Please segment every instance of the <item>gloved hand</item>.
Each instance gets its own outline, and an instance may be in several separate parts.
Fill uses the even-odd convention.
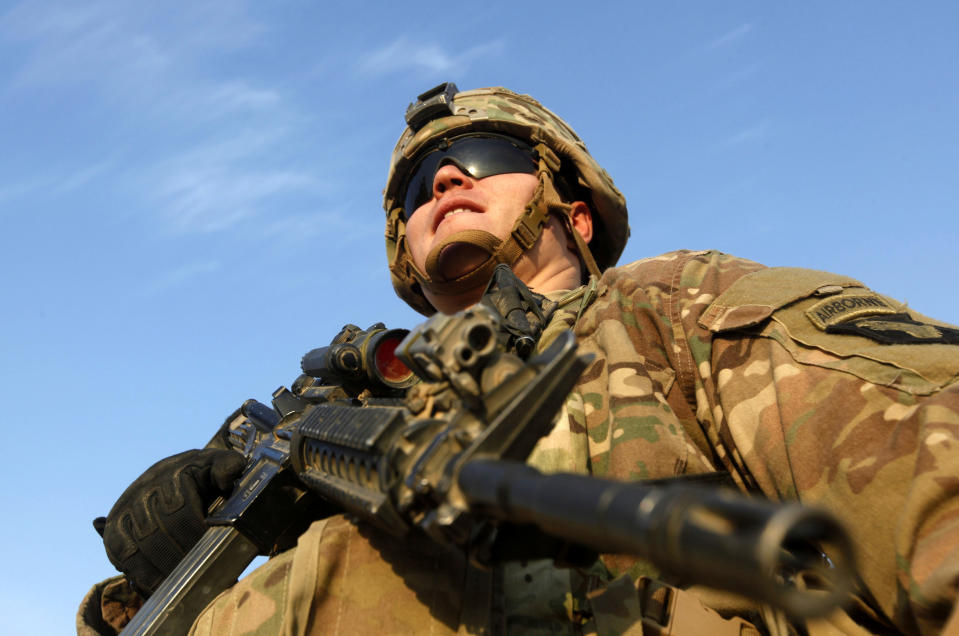
[[[246,459],[242,454],[231,450],[206,449],[186,451],[157,462],[131,484],[117,501],[106,518],[101,517],[94,520],[94,526],[103,538],[108,557],[113,565],[124,574],[137,592],[145,598],[152,594],[185,555],[199,540],[207,528],[205,518],[209,507],[218,496],[227,496],[245,467]]]

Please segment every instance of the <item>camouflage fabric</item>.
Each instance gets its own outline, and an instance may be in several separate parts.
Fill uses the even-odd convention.
[[[372,634],[456,633],[464,589],[469,587],[463,555],[445,552],[424,539],[402,542],[337,516],[314,524],[300,539],[297,547],[273,559],[216,599],[197,620],[191,633],[195,635],[246,634],[312,634],[327,633]]]
[[[557,426],[538,446],[530,462],[545,470],[570,470],[630,480],[725,470],[742,489],[826,507],[843,520],[860,550],[861,589],[858,602],[847,612],[807,625],[810,634],[890,632],[933,634],[959,627],[954,608],[959,570],[959,345],[948,343],[952,327],[924,317],[846,277],[801,269],[770,268],[715,252],[675,252],[607,271],[599,281],[568,296],[545,333],[543,345],[563,328],[574,328],[582,350],[597,356],[571,394]],[[220,597],[197,621],[195,633],[247,633],[482,632],[619,633],[639,624],[644,633],[661,633],[646,619],[652,604],[647,568],[627,557],[607,556],[589,572],[560,570],[537,563],[502,569],[485,578],[452,554],[438,554],[436,546],[394,545],[339,518],[316,525],[295,550],[277,557]],[[724,597],[694,591],[705,604],[726,613],[756,610],[747,604],[734,609]],[[737,623],[744,634],[753,628],[747,623]],[[765,613],[769,630],[777,618]],[[883,333],[896,343],[880,342]]]
[[[628,480],[725,469],[743,489],[759,490],[773,499],[796,499],[828,508],[846,523],[863,555],[860,566],[871,610],[879,623],[892,623],[906,633],[938,633],[953,608],[959,571],[959,347],[930,339],[883,345],[867,337],[828,332],[839,318],[906,313],[931,329],[945,325],[919,315],[892,299],[873,293],[852,279],[808,270],[770,268],[717,253],[676,252],[609,271],[601,283],[598,300],[574,327],[583,349],[598,354],[569,401],[572,432],[585,435],[589,472]],[[871,307],[876,313],[855,313]]]
[[[122,576],[116,576],[97,584],[90,590],[81,603],[77,616],[77,630],[79,636],[94,636],[100,634],[112,635],[119,633],[141,606],[143,601]]]

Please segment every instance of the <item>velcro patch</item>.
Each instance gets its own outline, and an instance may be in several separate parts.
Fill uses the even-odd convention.
[[[827,298],[806,310],[806,316],[820,329],[826,331],[832,326],[860,316],[868,316],[884,314],[897,314],[902,309],[891,306],[888,301],[873,293],[859,294],[844,294]]]
[[[901,313],[892,315],[879,317],[875,316],[856,318],[837,324],[831,325],[826,329],[830,333],[836,333],[863,336],[884,344],[959,344],[959,329],[952,328],[915,321],[906,314]]]

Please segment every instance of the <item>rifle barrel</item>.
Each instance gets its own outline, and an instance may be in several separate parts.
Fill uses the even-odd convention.
[[[699,583],[743,594],[771,603],[798,617],[820,616],[834,609],[848,594],[852,578],[852,547],[849,537],[832,515],[818,509],[749,498],[735,491],[681,484],[652,485],[639,482],[624,482],[566,473],[545,475],[522,463],[476,459],[463,465],[458,482],[473,511],[511,522],[534,524],[546,533],[604,553],[630,554],[647,560],[686,583]],[[826,590],[806,590],[796,586],[793,576],[813,574]]]

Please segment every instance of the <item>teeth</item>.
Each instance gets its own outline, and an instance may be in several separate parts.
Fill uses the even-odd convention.
[[[473,211],[465,208],[459,208],[451,210],[444,215],[444,219],[449,217],[449,216],[463,212],[469,212]]]

